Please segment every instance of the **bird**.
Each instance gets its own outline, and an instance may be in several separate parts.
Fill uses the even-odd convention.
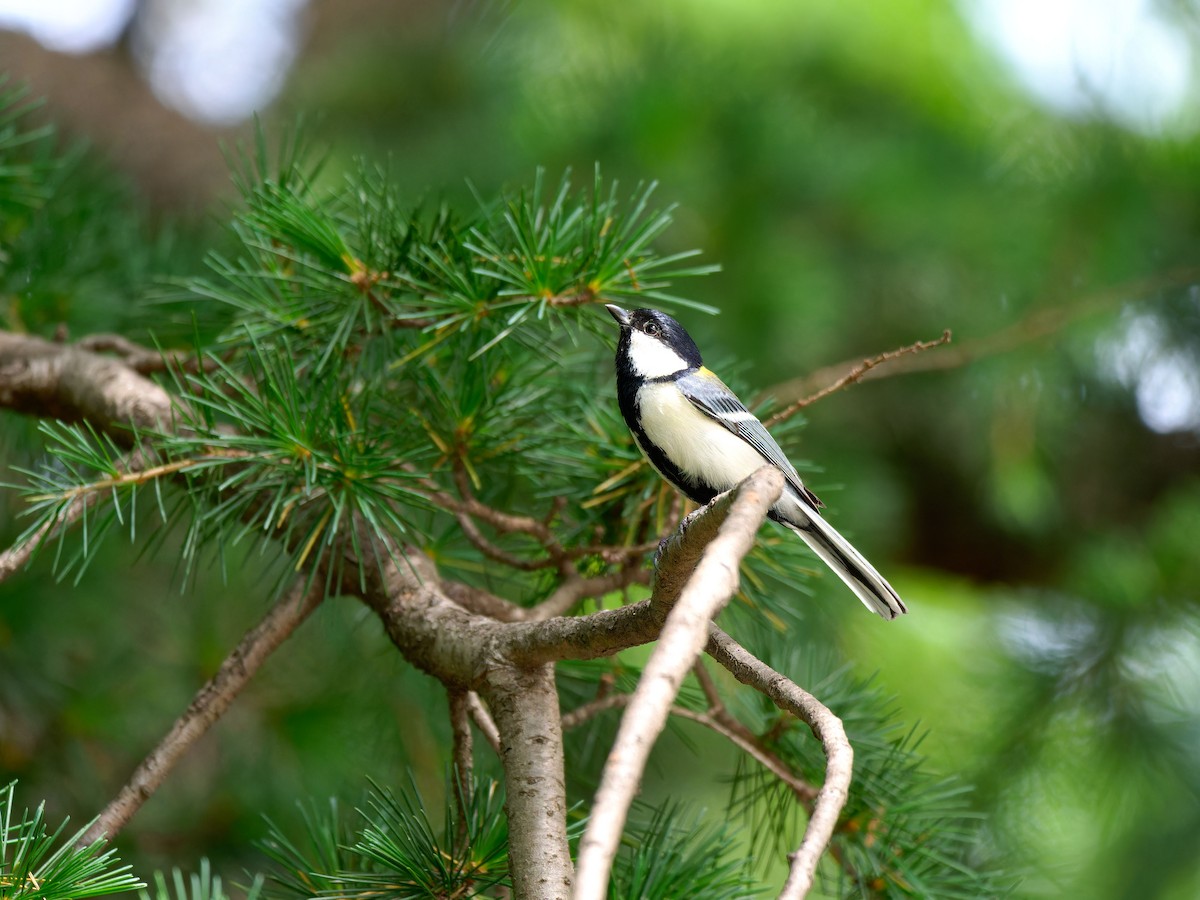
[[[705,367],[697,344],[677,320],[661,311],[645,308],[628,311],[612,303],[605,306],[620,327],[615,360],[618,406],[642,454],[666,481],[701,506],[734,487],[765,464],[781,470],[786,482],[779,500],[769,509],[768,517],[795,532],[868,608],[889,621],[908,611],[902,599],[869,561],[821,515],[822,502],[804,485],[798,473],[764,425],[712,371]]]

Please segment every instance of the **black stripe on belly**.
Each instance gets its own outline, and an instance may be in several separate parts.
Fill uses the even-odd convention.
[[[639,386],[636,379],[618,377],[618,394],[619,406],[623,417],[642,453],[665,480],[696,503],[706,504],[720,492],[709,485],[696,482],[685,475],[648,437],[640,425],[636,397]],[[674,376],[660,380],[673,380]]]

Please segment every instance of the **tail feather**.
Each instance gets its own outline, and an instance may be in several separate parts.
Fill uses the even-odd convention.
[[[791,516],[784,523],[801,537],[805,542],[838,576],[870,610],[889,620],[907,612],[907,608],[896,592],[863,555],[815,511],[802,510],[801,515]]]

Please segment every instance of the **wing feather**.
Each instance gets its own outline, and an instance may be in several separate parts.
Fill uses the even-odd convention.
[[[819,509],[823,504],[803,483],[795,469],[775,440],[762,424],[718,377],[705,368],[687,372],[676,379],[676,384],[685,397],[700,411],[754,447],[765,459],[783,472],[788,483],[800,496]]]

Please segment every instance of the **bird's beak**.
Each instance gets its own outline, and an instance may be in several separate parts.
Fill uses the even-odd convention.
[[[613,304],[606,304],[605,308],[622,327],[626,327],[629,325],[630,315],[627,311]]]

